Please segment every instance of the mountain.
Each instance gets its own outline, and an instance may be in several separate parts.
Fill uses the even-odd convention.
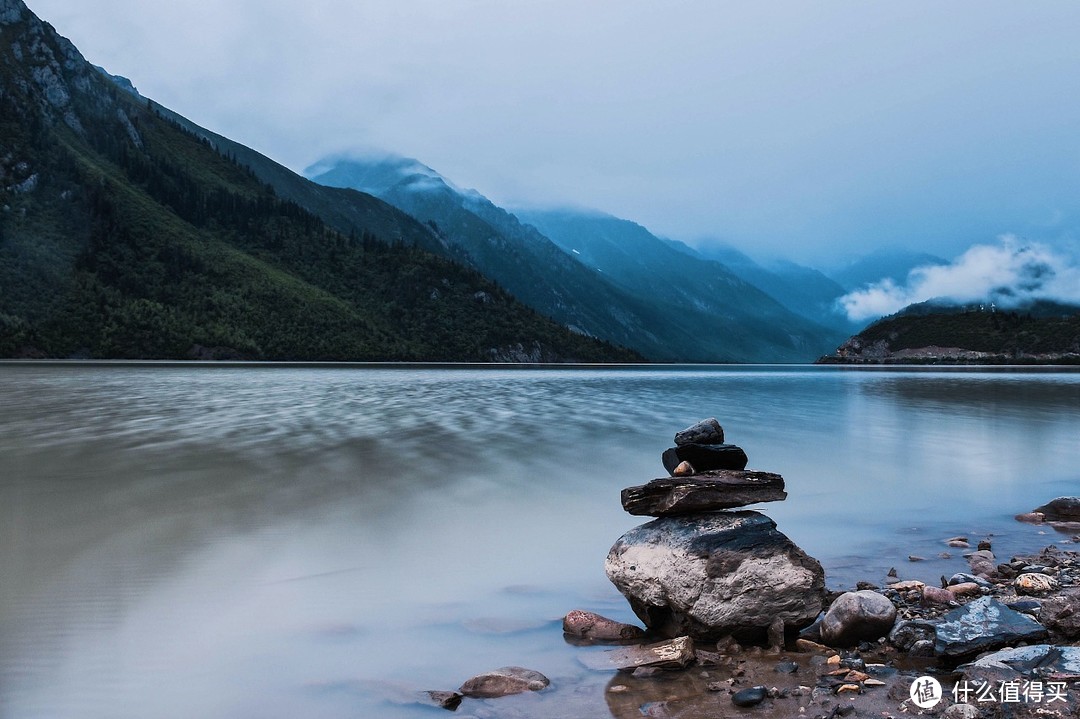
[[[645,285],[610,276],[604,268],[563,247],[546,233],[471,190],[462,190],[434,170],[413,159],[386,155],[375,157],[337,156],[322,160],[304,172],[318,183],[370,192],[429,225],[468,257],[469,263],[538,311],[578,330],[629,347],[656,361],[806,361],[820,347],[830,347],[829,333],[783,311],[776,303],[719,266],[708,277],[708,288],[685,293],[654,280]],[[647,233],[647,246],[659,248],[666,263],[681,256]]]
[[[634,353],[576,334],[538,315],[474,271],[423,249],[448,250],[439,235],[381,200],[352,191],[334,191],[315,185],[248,149],[198,130],[87,63],[78,50],[17,0],[0,0],[0,136],[4,141],[0,163],[0,357],[228,358],[316,360],[609,361],[640,359]],[[289,196],[324,197],[327,218],[319,217]],[[274,187],[258,175],[277,177]]]
[[[910,270],[923,266],[949,265],[947,260],[927,253],[915,252],[899,248],[884,248],[873,252],[860,258],[845,266],[829,272],[829,276],[847,290],[852,291],[888,279],[898,285],[905,285]]]
[[[679,311],[699,324],[727,334],[726,341],[737,342],[749,353],[777,352],[776,346],[796,346],[803,352],[814,346],[832,347],[847,332],[827,328],[792,312],[759,287],[741,270],[716,261],[694,256],[657,237],[639,224],[602,213],[572,210],[524,211],[516,211],[522,220],[535,226],[564,250],[603,273],[606,278],[624,288],[646,295]]]
[[[776,260],[762,264],[755,261],[744,253],[729,245],[717,242],[707,242],[694,249],[680,242],[668,240],[669,244],[684,252],[695,256],[720,262],[740,277],[775,299],[792,312],[842,334],[849,334],[857,330],[858,326],[852,323],[837,303],[838,298],[846,294],[847,290],[818,270],[785,260]]]
[[[1002,311],[987,304],[964,307],[947,306],[929,301],[912,306],[874,323],[842,344],[833,354],[821,358],[818,363],[831,364],[1080,364],[1080,308],[1050,303],[1038,303],[1027,309]]]

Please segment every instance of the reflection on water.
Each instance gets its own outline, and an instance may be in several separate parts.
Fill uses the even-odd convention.
[[[1010,554],[1055,541],[1010,518],[1062,493],[1076,493],[1080,373],[860,372],[818,368],[530,371],[94,366],[0,366],[0,693],[0,717],[258,717],[429,716],[402,699],[412,689],[453,689],[473,673],[508,664],[530,665],[553,678],[553,688],[537,696],[499,700],[500,716],[603,715],[605,676],[584,671],[561,636],[557,619],[577,606],[630,621],[629,609],[603,576],[603,559],[613,540],[640,521],[620,512],[619,489],[663,474],[659,456],[676,429],[715,414],[757,468],[780,472],[788,481],[789,501],[763,507],[786,534],[825,564],[831,587],[881,579],[888,567],[928,579],[962,567],[962,559],[938,559],[946,536],[995,534],[995,546]],[[931,558],[915,566],[905,561],[910,553]]]

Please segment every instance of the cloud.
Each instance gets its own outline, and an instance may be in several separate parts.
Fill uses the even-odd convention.
[[[1075,258],[1040,243],[1024,242],[1012,235],[1005,235],[994,245],[983,244],[972,246],[949,265],[917,267],[910,272],[904,285],[899,285],[887,279],[841,297],[838,302],[852,321],[861,321],[891,314],[911,304],[933,299],[948,300],[956,303],[991,302],[1004,309],[1023,307],[1037,300],[1051,300],[1071,304],[1080,304],[1080,269]]]

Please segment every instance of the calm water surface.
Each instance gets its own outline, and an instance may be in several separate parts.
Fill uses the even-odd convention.
[[[881,580],[893,565],[906,577],[933,579],[966,566],[961,558],[939,559],[949,535],[992,536],[999,556],[1031,550],[1069,537],[1013,522],[1012,516],[1062,494],[1080,493],[1080,374],[1070,372],[862,371],[815,368],[540,370],[0,365],[0,717],[14,719],[84,717],[427,717],[443,713],[402,703],[414,689],[453,689],[474,673],[513,663],[538,669],[553,679],[553,688],[536,695],[466,703],[457,714],[480,717],[610,716],[602,691],[611,676],[585,671],[562,636],[558,620],[571,608],[587,608],[629,621],[629,608],[603,576],[603,559],[615,538],[641,521],[620,511],[619,489],[665,474],[658,458],[676,429],[715,415],[756,468],[784,474],[789,500],[762,507],[793,540],[824,563],[831,587]],[[930,558],[910,564],[909,553]]]

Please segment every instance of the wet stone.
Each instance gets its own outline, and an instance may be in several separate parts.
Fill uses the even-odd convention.
[[[619,641],[639,639],[645,634],[641,628],[632,625],[621,623],[594,613],[582,610],[573,610],[564,617],[563,624],[564,633],[572,636],[599,641]]]
[[[1032,618],[1011,609],[992,597],[983,597],[947,613],[936,625],[936,639],[934,647],[936,655],[952,658],[960,658],[999,648],[1018,641],[1039,641],[1047,636],[1046,629]]]
[[[666,450],[662,456],[662,461],[665,468],[670,474],[683,461],[689,462],[700,472],[723,469],[744,470],[748,460],[744,451],[736,445],[724,444],[711,445],[703,444],[686,444]]]
[[[740,707],[750,707],[761,703],[767,697],[767,689],[763,686],[757,686],[741,690],[732,695],[731,699],[733,704]]]
[[[724,443],[724,431],[716,418],[708,418],[676,433],[673,440],[677,446],[692,444],[718,445]]]
[[[624,510],[631,514],[660,517],[686,515],[741,507],[762,502],[781,501],[787,497],[784,487],[784,480],[780,475],[767,472],[739,470],[714,470],[687,477],[678,476],[656,479],[644,485],[629,487],[621,491],[621,500]]]
[[[547,687],[550,683],[547,677],[539,672],[516,666],[509,666],[475,676],[467,680],[459,689],[460,693],[466,696],[482,698],[492,698],[521,693],[527,691],[538,691]]]

